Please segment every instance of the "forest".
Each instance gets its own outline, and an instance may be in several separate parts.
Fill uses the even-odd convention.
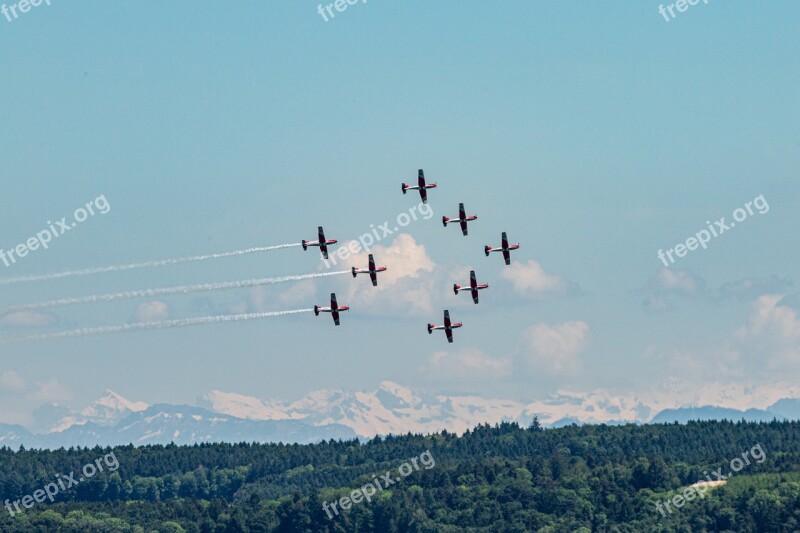
[[[479,426],[460,436],[450,433],[377,437],[368,441],[329,441],[311,445],[261,444],[243,443],[39,450],[0,448],[0,495],[5,506],[0,516],[0,532],[260,532],[562,532],[642,532],[739,531],[790,532],[800,530],[800,422],[776,421],[765,423],[718,421],[644,425],[590,425],[543,429],[536,420],[527,429],[512,423]],[[53,501],[41,498],[43,487],[56,485],[61,481]],[[32,504],[13,506],[27,495],[40,496]]]

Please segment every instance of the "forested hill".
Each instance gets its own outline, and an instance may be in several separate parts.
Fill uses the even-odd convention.
[[[573,426],[557,429],[521,428],[514,424],[478,427],[460,437],[447,433],[425,436],[395,436],[361,443],[354,441],[301,445],[230,444],[101,448],[46,451],[0,449],[0,495],[6,507],[0,515],[0,532],[76,531],[141,532],[396,531],[793,531],[800,530],[800,422],[736,423],[723,421],[641,426]],[[717,481],[721,475],[727,478],[720,486],[686,489],[696,481]],[[45,489],[56,493],[53,503],[43,496]]]

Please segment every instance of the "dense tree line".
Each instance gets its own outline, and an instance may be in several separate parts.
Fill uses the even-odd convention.
[[[0,496],[13,502],[53,482],[57,475],[79,474],[84,465],[113,452],[120,466],[113,472],[104,471],[58,494],[55,503],[44,502],[13,516],[5,509],[0,514],[1,532],[61,531],[200,532],[379,531],[383,532],[488,531],[663,531],[800,531],[800,422],[751,423],[722,421],[664,425],[576,426],[544,431],[536,422],[526,429],[510,423],[480,426],[459,437],[452,434],[390,436],[367,441],[331,441],[313,445],[256,444],[217,444],[35,450],[0,448]],[[429,449],[436,466],[418,469],[370,498],[336,514],[323,510],[323,502],[337,502],[386,472],[397,473],[399,466]],[[707,490],[706,495],[665,513],[657,510],[656,503],[670,501],[685,487],[701,480],[715,479],[713,472],[729,473],[731,461],[758,446],[764,455],[757,461],[751,459],[722,486]]]

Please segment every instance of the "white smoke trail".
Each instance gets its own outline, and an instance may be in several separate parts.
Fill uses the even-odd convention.
[[[108,302],[123,299],[159,297],[169,295],[217,291],[238,288],[244,288],[311,279],[351,273],[347,270],[338,271],[247,280],[228,282],[222,282],[164,288],[139,290],[99,295],[91,295],[83,297],[66,298],[43,302],[18,306],[5,310],[3,314],[40,309],[46,309],[78,304]]]
[[[201,325],[225,322],[233,322],[259,319],[303,313],[312,312],[313,308],[308,309],[299,309],[283,311],[214,316],[141,323],[132,323],[115,326],[109,326],[89,328],[83,328],[52,333],[16,337],[0,338],[0,344],[48,340],[77,337],[149,330],[168,329]]]
[[[41,275],[23,276],[4,279],[0,279],[0,285],[50,280],[68,277],[92,275],[101,273],[116,272],[136,269],[149,268],[222,258],[258,253],[292,247],[301,246],[299,242],[263,247],[256,247],[235,251],[160,260],[129,264],[68,271],[57,273]]]

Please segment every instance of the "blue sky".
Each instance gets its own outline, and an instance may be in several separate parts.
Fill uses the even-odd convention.
[[[318,388],[373,389],[384,379],[435,392],[468,392],[524,400],[541,398],[558,388],[640,390],[673,378],[696,383],[725,380],[766,384],[798,375],[800,327],[796,314],[798,191],[800,102],[797,22],[800,6],[786,1],[759,5],[740,1],[700,3],[666,23],[654,2],[597,3],[368,1],[323,22],[315,2],[96,4],[53,1],[0,25],[2,108],[0,135],[0,247],[8,249],[102,194],[112,207],[0,273],[5,278],[313,240],[318,224],[343,243],[417,205],[417,196],[400,194],[400,181],[413,182],[419,167],[440,187],[431,193],[432,219],[413,222],[396,241],[382,241],[375,255],[395,273],[373,293],[365,279],[331,278],[267,288],[53,309],[46,326],[23,326],[13,316],[2,319],[0,335],[10,336],[131,322],[150,316],[173,319],[216,314],[310,307],[335,290],[354,308],[339,328],[312,314],[193,328],[0,345],[0,400],[6,421],[30,421],[30,411],[46,400],[81,406],[109,389],[146,402],[190,402],[214,388],[266,398],[292,399]],[[291,249],[184,265],[41,282],[0,285],[2,307],[88,294],[324,271],[317,252]],[[770,206],[665,270],[656,256],[761,194]],[[478,307],[451,293],[452,278],[467,279],[470,266],[491,285]],[[464,324],[453,345],[425,333],[425,322],[439,322],[445,306]],[[482,254],[483,244],[498,244],[501,230],[521,245],[512,268]],[[439,223],[442,215],[455,216],[460,201],[479,216],[466,238]]]

